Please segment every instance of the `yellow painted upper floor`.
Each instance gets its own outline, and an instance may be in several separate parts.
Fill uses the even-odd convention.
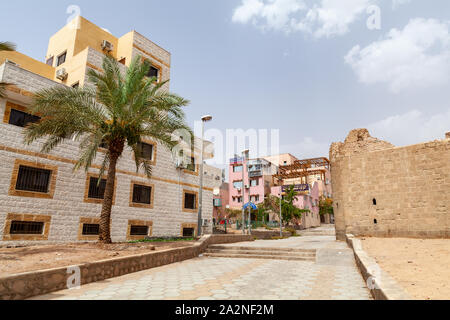
[[[101,64],[97,58],[103,54],[109,54],[126,66],[130,64],[133,58],[138,55],[151,62],[153,74],[157,76],[159,82],[170,79],[170,72],[171,54],[167,51],[135,31],[131,31],[119,38],[102,28],[82,17],[78,16],[52,36],[49,41],[45,62],[39,61],[18,52],[0,52],[0,65],[8,60],[18,65],[22,68],[52,80],[71,86],[78,84],[82,86],[85,82],[88,68],[100,70]],[[62,70],[64,76],[61,76]],[[97,54],[89,54],[93,52]]]

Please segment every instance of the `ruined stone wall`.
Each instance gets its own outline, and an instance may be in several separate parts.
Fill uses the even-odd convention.
[[[330,155],[336,229],[338,240],[345,240],[345,233],[351,233],[357,236],[401,237],[440,238],[450,238],[450,137],[446,135],[446,139],[404,147],[396,147],[389,143],[372,137],[366,129],[358,129],[351,132],[344,143],[335,143],[331,146]]]

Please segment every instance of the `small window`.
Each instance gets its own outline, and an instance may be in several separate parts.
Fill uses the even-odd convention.
[[[142,157],[143,159],[151,161],[153,160],[153,145],[151,144],[143,143],[139,143],[138,146],[139,149]]]
[[[67,53],[68,52],[64,52],[64,53],[57,57],[57,67],[63,64],[64,62],[65,64]]]
[[[16,185],[16,190],[35,192],[44,193],[48,193],[49,185],[50,181],[51,171],[50,170],[42,169],[20,165]]]
[[[221,199],[214,199],[213,202],[214,207],[220,207],[222,206]]]
[[[377,205],[377,201],[374,197],[373,201],[373,205],[376,206]]]
[[[190,238],[194,237],[195,233],[195,229],[193,228],[183,228],[183,237],[190,237]]]
[[[259,186],[259,179],[254,179],[250,180],[250,186],[252,187]]]
[[[196,202],[196,194],[190,193],[185,193],[185,197],[184,208],[186,209],[193,210],[197,209]]]
[[[377,224],[378,223],[377,219],[374,219],[374,224]]]
[[[100,227],[99,224],[83,224],[83,228],[82,235],[92,236],[93,235],[99,235],[99,231]]]
[[[197,171],[196,170],[195,157],[191,157],[190,159],[190,163],[187,166],[186,170],[193,172]]]
[[[78,82],[77,82],[73,84],[72,87],[73,88],[75,89],[80,87],[80,83]]]
[[[44,222],[40,222],[16,221],[12,221],[11,224],[10,230],[10,234],[17,235],[42,235],[43,233],[44,226]]]
[[[233,185],[235,189],[242,189],[243,187],[243,182],[241,181],[237,181],[233,182]]]
[[[54,58],[53,56],[51,57],[48,59],[47,58],[46,64],[50,66],[53,66]]]
[[[154,66],[150,66],[149,72],[148,72],[147,76],[151,78],[152,77],[156,77],[154,78],[158,79],[159,73],[159,69],[155,68]]]
[[[130,235],[133,236],[148,236],[149,232],[149,227],[147,226],[138,226],[132,225],[130,229]]]
[[[119,63],[120,63],[124,65],[126,64],[126,58],[125,57],[121,59],[120,58]]]
[[[241,172],[243,171],[243,167],[242,165],[240,166],[234,166],[233,168],[233,172],[237,173],[235,172]]]
[[[133,201],[134,203],[147,204],[151,204],[151,197],[152,187],[135,184],[133,188]]]
[[[106,179],[101,179],[100,184],[98,184],[98,178],[96,177],[90,177],[89,187],[88,198],[95,199],[103,199],[106,187]]]
[[[15,126],[24,127],[28,125],[30,123],[35,123],[39,122],[41,118],[15,109],[11,109],[11,110],[8,123]]]

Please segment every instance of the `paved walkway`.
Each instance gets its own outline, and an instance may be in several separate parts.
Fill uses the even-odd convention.
[[[225,258],[211,258],[201,257],[187,261],[86,285],[80,289],[66,290],[34,298],[40,300],[48,299],[61,300],[145,300],[272,300],[363,300],[372,298],[355,264],[352,252],[344,242],[336,242],[333,236],[306,236],[281,240],[259,241],[235,244],[241,246],[318,249],[316,262]]]

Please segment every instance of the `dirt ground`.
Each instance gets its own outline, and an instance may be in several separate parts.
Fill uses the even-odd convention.
[[[434,240],[428,240],[397,238],[363,238],[362,244],[365,251],[376,260],[380,267],[396,280],[413,298],[421,300],[443,300],[450,299],[450,239]]]
[[[0,248],[0,277],[25,272],[68,266],[118,257],[124,257],[143,253],[147,253],[156,250],[161,250],[191,246],[196,242],[192,241],[178,241],[176,242],[162,242],[140,243],[123,243],[108,245],[103,245],[92,243],[84,243],[57,245],[50,245],[34,246],[18,248]]]

